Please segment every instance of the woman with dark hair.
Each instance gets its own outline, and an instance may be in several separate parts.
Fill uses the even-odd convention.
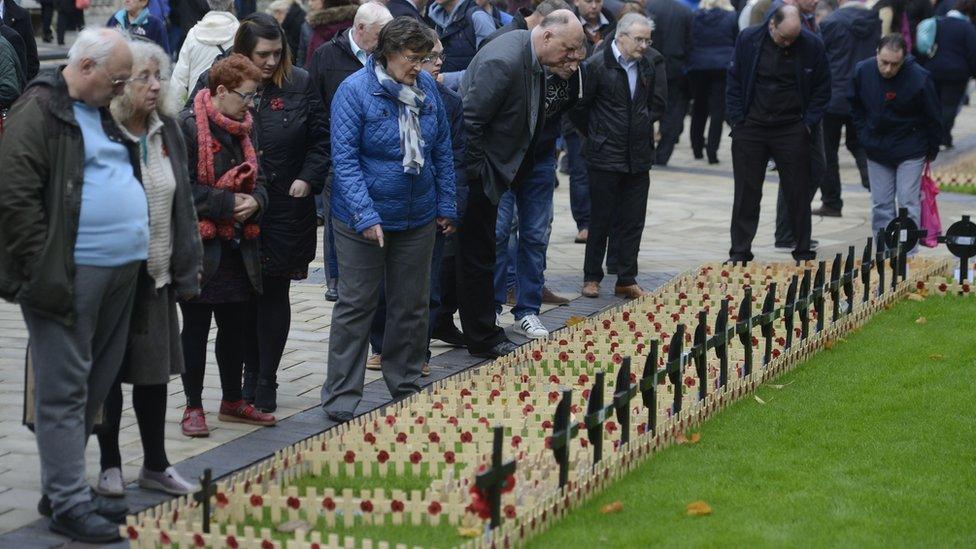
[[[241,384],[245,347],[244,337],[249,305],[254,294],[262,292],[261,257],[258,222],[268,203],[263,177],[259,175],[256,146],[252,140],[253,120],[249,110],[263,77],[262,72],[243,55],[234,54],[215,63],[208,73],[209,86],[197,92],[192,106],[181,113],[180,124],[186,139],[189,172],[204,250],[202,288],[199,297],[181,302],[183,329],[181,336],[186,370],[182,376],[187,405],[181,423],[183,434],[192,437],[209,436],[201,398],[211,317],[217,320],[215,350],[222,391],[219,420],[267,426],[275,423],[274,416],[258,411],[243,399]]]
[[[269,201],[261,219],[261,265],[263,272],[263,293],[254,297],[248,310],[246,364],[244,378],[244,398],[261,410],[272,413],[276,408],[276,375],[288,336],[291,317],[289,294],[291,280],[307,279],[309,263],[315,258],[317,221],[314,198],[324,186],[328,161],[329,134],[320,96],[307,72],[292,65],[290,57],[284,54],[285,40],[283,31],[271,15],[255,13],[241,21],[234,43],[234,52],[246,56],[262,71],[258,99],[252,109],[256,138],[259,145],[260,169],[265,181]]]
[[[433,76],[421,69],[430,59],[433,40],[422,23],[406,15],[393,19],[380,32],[376,48],[363,67],[340,84],[331,104],[333,172],[331,203],[336,248],[342,275],[330,331],[327,379],[322,390],[323,407],[333,422],[349,421],[362,397],[371,320],[377,307],[380,284],[384,283],[387,309],[381,370],[394,400],[416,392],[426,356],[431,261],[436,232],[453,233],[456,218],[455,184],[450,125]]]

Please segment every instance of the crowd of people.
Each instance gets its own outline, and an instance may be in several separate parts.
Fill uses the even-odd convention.
[[[332,422],[350,421],[361,402],[366,369],[380,370],[393,399],[416,393],[430,370],[430,340],[437,339],[489,359],[515,350],[500,322],[502,306],[512,305],[516,332],[533,339],[550,335],[539,317],[542,304],[567,302],[547,288],[545,274],[559,159],[565,160],[577,242],[585,245],[581,294],[597,298],[605,275],[616,275],[613,294],[630,300],[645,293],[636,280],[652,167],[668,165],[689,113],[693,158],[719,164],[722,134],[730,127],[734,182],[730,260],[751,261],[764,180],[772,167],[779,175],[776,242],[799,260],[816,257],[810,217],[842,215],[839,151],[842,132],[873,202],[872,228],[884,228],[901,206],[919,221],[919,184],[924,167],[952,142],[952,125],[976,69],[976,0],[879,0],[872,8],[857,0],[753,0],[732,4],[727,0],[552,0],[503,6],[492,0],[401,0],[357,2],[275,0],[261,13],[250,0],[126,0],[104,27],[80,31],[62,68],[39,73],[36,43],[25,12],[11,0],[0,0],[0,106],[4,120],[0,142],[0,297],[20,303],[30,336],[36,435],[42,471],[41,513],[52,517],[51,529],[84,542],[111,541],[126,513],[119,443],[123,383],[129,384],[145,456],[139,486],[180,495],[195,489],[168,461],[164,441],[168,380],[179,373],[186,398],[180,429],[187,438],[210,434],[202,397],[211,323],[216,323],[215,357],[222,391],[217,420],[263,426],[276,424],[277,374],[289,333],[291,281],[307,279],[321,233],[327,300],[335,301],[321,405]],[[84,449],[94,431],[101,451],[101,470],[93,497],[85,480]],[[823,205],[810,211],[818,189]]]

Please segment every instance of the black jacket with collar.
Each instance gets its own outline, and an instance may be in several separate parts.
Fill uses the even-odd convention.
[[[571,118],[586,139],[583,151],[588,166],[600,170],[629,173],[647,172],[652,166],[654,149],[652,124],[664,114],[667,101],[667,77],[664,57],[651,47],[638,62],[638,77],[634,95],[631,99],[627,73],[615,57],[611,45],[607,45],[584,62],[586,78],[584,82],[583,98],[570,113]]]
[[[2,21],[4,25],[11,27],[19,34],[23,42],[26,63],[23,67],[27,80],[31,80],[39,73],[39,61],[36,43],[33,32],[33,28],[30,17],[27,11],[12,0],[1,0],[3,3],[4,9]]]
[[[353,52],[350,43],[349,35],[352,29],[348,29],[336,35],[333,39],[319,47],[314,53],[308,69],[314,86],[321,95],[326,114],[326,125],[328,128],[330,117],[331,101],[340,84],[348,77],[363,67]]]

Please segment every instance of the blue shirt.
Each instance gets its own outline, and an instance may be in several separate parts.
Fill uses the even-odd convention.
[[[112,141],[104,132],[99,109],[76,101],[73,106],[75,117],[82,131],[85,155],[80,218],[74,253],[75,263],[79,265],[103,267],[115,267],[147,259],[149,242],[148,205],[144,189],[134,173],[127,150],[121,142]]]
[[[627,75],[631,99],[635,94],[638,75],[638,59],[629,59],[624,56],[618,48],[615,38],[611,44],[612,52],[618,62],[625,71]]]

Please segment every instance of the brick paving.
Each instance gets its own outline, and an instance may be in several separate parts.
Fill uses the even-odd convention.
[[[219,383],[211,346],[203,396],[211,430],[210,439],[187,439],[180,434],[178,423],[183,405],[182,386],[178,377],[171,382],[166,432],[169,458],[185,476],[195,476],[206,467],[213,467],[216,474],[225,474],[270,455],[277,449],[332,426],[317,407],[319,391],[325,376],[332,305],[324,300],[321,258],[317,258],[310,279],[294,285],[291,293],[293,309],[291,331],[279,373],[279,425],[271,430],[218,422],[215,411],[219,401]],[[692,159],[685,132],[669,167],[652,171],[647,221],[639,257],[640,281],[647,289],[656,287],[674,275],[703,262],[726,259],[729,245],[728,229],[733,190],[728,138],[724,138],[719,164],[710,166]],[[23,365],[27,333],[17,306],[0,302],[0,535],[0,546],[55,546],[65,541],[46,532],[34,508],[39,495],[39,469],[33,435],[20,424],[24,381]],[[613,276],[606,278],[602,298],[590,300],[579,297],[584,246],[572,243],[576,233],[569,207],[568,178],[560,173],[560,186],[556,191],[555,218],[548,256],[547,281],[554,290],[575,300],[567,307],[546,307],[542,320],[551,330],[559,327],[572,314],[593,314],[618,302],[606,289],[612,288]],[[822,257],[846,249],[846,244],[870,235],[870,200],[867,191],[860,187],[851,157],[842,151],[842,180],[852,184],[844,185],[844,218],[813,218],[813,236],[820,241]],[[764,190],[763,212],[754,248],[758,260],[786,260],[789,256],[772,248],[776,176],[771,172]],[[124,479],[135,480],[142,458],[138,432],[127,392],[120,436]],[[435,345],[432,381],[471,366],[478,362],[466,353]],[[957,150],[942,156],[949,157],[976,149],[976,108],[964,108],[956,126]],[[976,208],[976,197],[942,193],[939,205],[945,225]],[[361,412],[385,405],[390,398],[383,381],[369,384]],[[129,486],[128,499],[134,510],[157,503],[162,497]],[[97,444],[93,442],[87,453],[87,474],[94,483],[98,470]],[[367,372],[367,383],[379,380],[378,372]],[[514,321],[507,311],[503,318],[509,325]]]

